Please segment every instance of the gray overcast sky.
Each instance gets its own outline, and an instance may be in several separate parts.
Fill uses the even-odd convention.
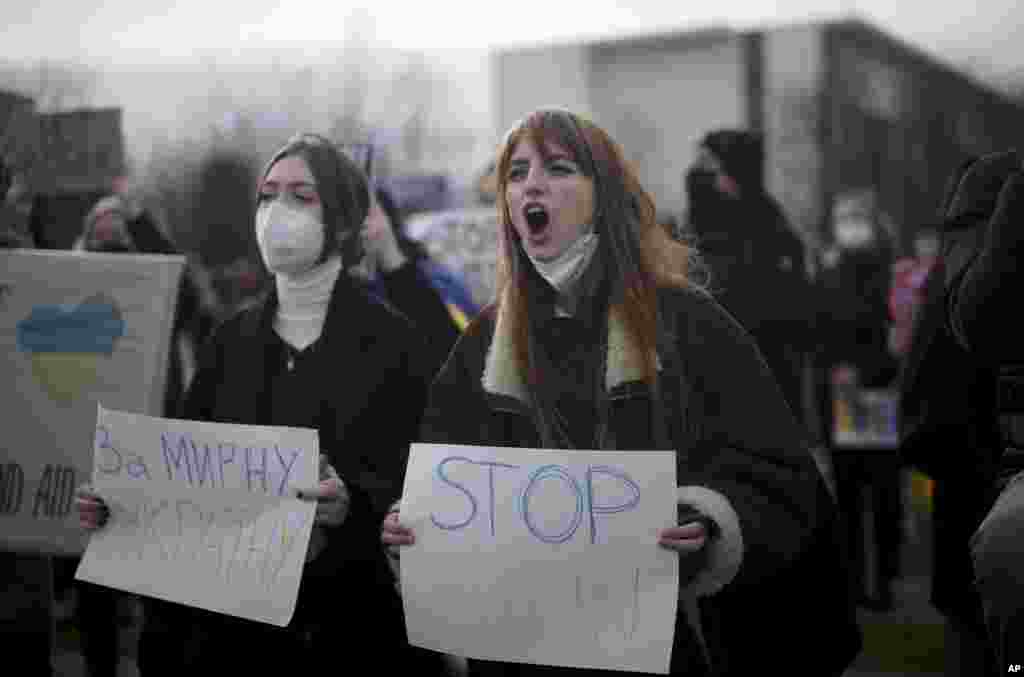
[[[954,64],[971,63],[980,73],[1024,72],[1024,3],[1020,0],[978,0],[970,4],[931,0],[715,0],[700,2],[586,0],[517,0],[498,4],[486,1],[362,0],[178,0],[172,3],[154,0],[5,1],[0,23],[0,59],[35,62],[42,59],[83,63],[122,73],[105,77],[92,104],[120,106],[125,110],[125,128],[132,151],[144,153],[154,135],[175,137],[197,121],[203,97],[220,85],[216,72],[205,65],[243,63],[266,67],[273,55],[289,66],[311,65],[325,72],[337,64],[337,49],[353,34],[369,46],[429,50],[456,73],[460,95],[450,102],[463,125],[479,130],[489,129],[489,69],[485,60],[486,48],[620,34],[692,29],[723,24],[739,29],[856,14],[897,38]],[[236,79],[236,88],[272,88],[274,83]],[[160,78],[148,73],[152,66],[162,66]],[[388,110],[387,92],[383,92],[383,112]]]
[[[5,58],[36,60],[43,57],[121,63],[149,63],[191,58],[198,51],[245,57],[245,52],[262,47],[303,47],[308,51],[339,41],[354,10],[360,27],[369,27],[378,42],[406,48],[476,47],[628,32],[645,32],[663,28],[686,28],[724,22],[740,27],[761,23],[772,24],[856,12],[897,36],[929,51],[942,51],[1006,69],[1024,66],[1024,4],[1016,0],[979,0],[973,3],[930,0],[716,0],[712,2],[667,2],[660,0],[561,2],[549,0],[518,0],[514,2],[376,0],[372,2],[324,2],[320,0],[179,0],[173,3],[151,0],[40,0],[5,4],[0,40]]]

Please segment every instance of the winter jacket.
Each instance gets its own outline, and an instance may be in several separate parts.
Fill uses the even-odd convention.
[[[717,299],[755,339],[795,415],[803,416],[802,375],[802,353],[809,352],[815,344],[814,331],[813,288],[809,280],[803,242],[793,232],[777,203],[768,194],[758,193],[736,199],[719,196],[710,204],[695,203],[690,217],[702,258],[709,272],[710,287]]]
[[[351,494],[350,512],[341,526],[327,529],[327,546],[303,569],[295,615],[286,629],[157,600],[147,600],[147,620],[138,655],[142,674],[183,674],[182,670],[200,668],[204,674],[222,668],[259,675],[308,663],[310,649],[331,665],[338,657],[382,668],[406,657],[401,607],[379,539],[379,527],[386,509],[401,491],[409,444],[414,437],[423,410],[427,376],[420,360],[422,342],[407,319],[372,297],[344,274],[335,285],[322,334],[314,344],[293,357],[289,368],[289,350],[272,327],[278,299],[273,290],[263,302],[238,314],[217,329],[203,354],[185,406],[185,418],[204,421],[317,428],[321,453],[326,455]]]
[[[534,327],[539,340],[545,342],[553,361],[571,372],[556,381],[571,382],[574,362],[605,365],[603,372],[585,367],[578,370],[579,386],[551,395],[567,419],[574,446],[623,450],[660,448],[677,450],[678,501],[714,519],[721,535],[708,546],[707,565],[690,584],[697,595],[711,595],[725,587],[753,589],[787,567],[804,547],[821,516],[831,510],[824,487],[799,430],[752,338],[708,295],[695,290],[664,289],[660,293],[659,304],[666,329],[657,341],[663,417],[653,416],[654,401],[636,366],[641,363],[616,313],[598,313],[596,319],[558,318],[550,307]],[[432,386],[421,435],[423,442],[540,448],[542,441],[530,409],[524,380],[513,362],[512,345],[500,304],[489,306],[468,328]],[[693,635],[678,624],[672,669],[701,675]],[[584,357],[588,344],[600,352],[601,323],[606,323],[607,349],[597,362]],[[495,664],[473,661],[474,674],[488,674],[500,668]],[[604,390],[608,406],[597,405],[586,394]]]
[[[451,315],[444,299],[434,285],[424,261],[408,261],[393,271],[378,274],[368,282],[372,292],[392,305],[411,320],[424,339],[427,351],[423,359],[429,375],[433,376],[443,364],[459,335],[460,329]]]

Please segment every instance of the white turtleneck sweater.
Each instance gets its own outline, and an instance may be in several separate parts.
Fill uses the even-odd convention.
[[[342,268],[341,256],[333,256],[323,263],[303,273],[293,276],[279,273],[274,276],[279,301],[279,305],[274,320],[274,329],[283,340],[298,350],[303,350],[318,339],[322,331],[333,289]]]

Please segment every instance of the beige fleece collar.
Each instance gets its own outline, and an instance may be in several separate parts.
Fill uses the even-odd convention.
[[[518,369],[514,355],[513,344],[507,317],[506,293],[499,304],[493,337],[489,348],[481,381],[486,392],[512,397],[525,403],[529,401],[528,391],[523,376]],[[643,381],[643,361],[638,347],[630,340],[620,311],[613,307],[608,314],[608,348],[605,387],[607,391],[625,383]],[[658,370],[662,362],[658,359]]]

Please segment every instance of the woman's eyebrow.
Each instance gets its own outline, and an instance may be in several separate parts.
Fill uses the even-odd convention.
[[[294,188],[309,187],[307,188],[316,189],[316,184],[312,182],[302,180],[302,181],[285,182],[285,187]],[[272,180],[268,180],[263,183],[263,187],[270,187],[277,188],[280,184],[280,182]]]
[[[565,153],[555,152],[557,153],[553,153],[545,154],[544,158],[546,162],[567,162],[575,165],[576,163],[572,157]]]

